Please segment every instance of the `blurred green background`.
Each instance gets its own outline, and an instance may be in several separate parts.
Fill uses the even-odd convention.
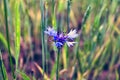
[[[68,48],[66,44],[63,48],[60,55],[60,60],[59,79],[62,80],[120,80],[120,13],[120,0],[6,0],[0,0],[0,39],[1,61],[5,67],[4,73],[7,73],[8,80],[12,78],[11,72],[15,72],[10,70],[9,56],[10,58],[15,68],[14,69],[17,74],[17,80],[21,80],[22,78],[25,80],[42,80],[46,79],[47,80],[51,80],[55,79],[55,75],[56,65],[55,61],[57,53],[57,49],[52,44],[49,39],[44,33],[44,32],[48,26],[52,26],[55,30],[59,29],[66,33],[71,29],[77,29],[78,34],[80,35],[76,40],[77,44],[73,47]],[[2,71],[0,77],[0,79],[4,80],[2,77]],[[44,71],[44,79],[41,75]],[[4,67],[1,67],[1,71],[3,70]],[[13,56],[8,55],[9,52]],[[9,29],[7,31],[6,25]],[[5,12],[5,6],[7,10]],[[6,2],[6,5],[3,3]],[[10,43],[10,47],[8,47],[9,45]],[[5,35],[8,34],[8,38],[7,35]]]

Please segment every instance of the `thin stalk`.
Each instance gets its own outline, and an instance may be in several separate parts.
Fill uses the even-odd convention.
[[[52,11],[54,15],[54,12],[55,0],[52,0]]]
[[[5,80],[4,71],[3,72],[2,62],[2,58],[0,53],[0,66],[3,79],[4,80]]]
[[[56,25],[57,27],[56,22],[55,9],[55,0],[52,0],[52,25],[54,28],[55,30],[57,28]]]
[[[12,61],[12,55],[10,49],[10,45],[9,34],[8,23],[7,18],[8,20],[7,7],[7,0],[4,0],[4,12],[5,16],[4,14],[5,20],[6,30],[6,34],[8,47],[8,54],[10,58],[10,67],[12,71],[12,76],[14,80],[15,78],[14,67]]]
[[[42,62],[43,72],[43,76],[44,78],[45,65],[45,59],[46,61],[45,57],[46,59],[45,54],[45,44],[44,46],[45,42],[44,35],[45,26],[45,22],[44,15],[45,17],[44,12],[44,0],[40,0],[40,4],[41,14],[42,19],[41,17],[41,34],[42,48]]]
[[[3,73],[2,63],[0,59],[0,66],[3,79],[4,80],[5,80],[5,77]]]
[[[70,18],[70,11],[71,1],[73,0],[68,0],[67,3],[67,29],[68,33],[70,29],[69,30],[70,26],[69,28]]]
[[[16,67],[16,71],[18,68],[18,63],[20,51],[20,33],[21,29],[20,26],[20,18],[19,5],[19,1],[15,1],[14,8],[14,12],[15,12],[14,16],[15,16],[14,20],[15,32],[15,55]]]
[[[8,78],[7,74],[6,69],[3,62],[1,51],[0,52],[0,66],[2,74],[3,80],[8,80]]]
[[[48,2],[46,0],[45,5],[45,19],[44,17],[45,21],[44,19],[45,23],[45,28],[47,28],[48,24],[47,25],[48,19]],[[46,55],[45,61],[45,65],[47,65],[47,61],[49,61],[49,55],[48,50],[47,46],[48,48],[47,44],[48,44],[46,40],[45,45],[45,57]],[[48,73],[48,68],[50,67],[46,66],[46,73]],[[47,41],[47,36],[46,39]]]
[[[70,29],[70,25],[69,27],[70,21],[70,13],[71,1],[73,0],[68,0],[67,3],[67,31],[69,34]],[[66,56],[67,66],[67,68],[69,63],[67,62],[69,61],[68,54],[68,46],[66,46]]]
[[[59,76],[59,61],[60,53],[60,49],[58,47],[58,49],[57,60],[56,58],[57,62],[56,60],[57,64],[56,75],[56,80],[58,80]]]

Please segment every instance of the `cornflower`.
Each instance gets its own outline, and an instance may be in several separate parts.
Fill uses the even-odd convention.
[[[78,37],[77,31],[75,30],[71,30],[68,34],[64,34],[63,32],[60,33],[54,30],[54,29],[50,27],[49,26],[45,32],[44,30],[45,33],[51,37],[53,37],[52,41],[54,42],[57,48],[62,48],[65,43],[70,47],[74,45],[76,43],[78,42],[74,42],[74,38]]]

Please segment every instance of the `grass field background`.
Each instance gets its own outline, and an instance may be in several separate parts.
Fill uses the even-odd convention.
[[[73,46],[74,47],[69,47],[65,44],[62,48],[59,55],[59,70],[58,74],[59,80],[120,80],[120,0],[0,0],[0,80],[56,80],[56,76],[57,64],[56,60],[57,60],[58,51],[56,47],[50,39],[44,32],[47,28],[49,26],[53,27],[57,32],[58,28],[61,32],[67,33],[71,30],[76,29],[79,36],[74,40],[78,43]]]

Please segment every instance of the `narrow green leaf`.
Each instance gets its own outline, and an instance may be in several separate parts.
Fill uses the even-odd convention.
[[[45,18],[44,20],[45,15],[44,11],[45,11],[44,5],[45,1],[44,0],[40,0],[40,4],[41,16],[41,26],[40,31],[41,29],[40,33],[41,31],[41,35],[42,49],[42,63],[43,71],[43,75],[44,77],[45,66],[46,62],[45,64],[46,59],[45,50],[45,39],[44,35],[45,25]]]
[[[51,71],[50,79],[52,80],[54,78],[57,66],[57,64],[56,62],[53,66],[53,67]]]
[[[4,66],[2,58],[1,51],[0,52],[0,65],[3,78],[3,80],[8,80],[8,78],[5,66]]]
[[[8,47],[7,42],[3,34],[1,32],[0,34],[0,41],[2,41],[2,42],[6,48],[8,48],[7,45]]]
[[[89,5],[87,8],[86,13],[85,11],[84,16],[82,20],[82,27],[84,25],[90,14],[91,10],[91,6]]]
[[[53,25],[54,29],[57,29],[57,25],[55,13],[55,0],[52,0],[52,27]]]
[[[13,79],[15,79],[15,75],[13,67],[14,68],[13,66],[12,57],[12,56],[10,48],[10,39],[9,34],[8,21],[8,11],[7,13],[8,9],[7,11],[8,7],[8,0],[4,0],[4,16],[5,20],[6,32],[7,42],[8,46],[7,44],[8,50],[8,54],[10,58],[10,67],[12,71],[12,75]]]
[[[31,80],[25,73],[18,70],[16,72],[22,76],[23,80]]]
[[[14,8],[15,16],[14,20],[15,32],[15,54],[16,66],[16,70],[18,67],[18,62],[20,50],[20,18],[19,5],[19,1],[15,1]]]
[[[0,40],[3,44],[6,49],[8,49],[8,46],[7,41],[2,33],[0,31]],[[14,53],[12,48],[10,48],[11,52]]]

